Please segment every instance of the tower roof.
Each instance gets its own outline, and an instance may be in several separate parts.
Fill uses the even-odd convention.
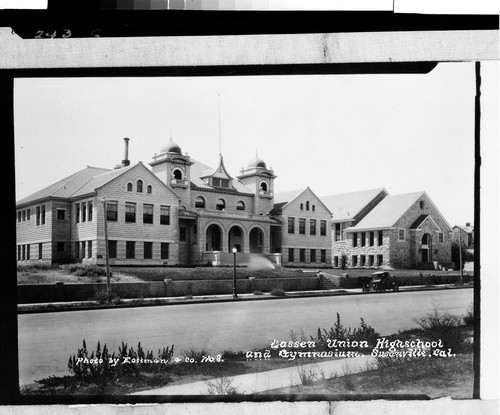
[[[172,141],[172,138],[170,138],[170,141],[165,145],[161,147],[160,154],[167,153],[176,153],[182,155],[182,152],[180,146]]]
[[[266,163],[260,158],[257,155],[248,163],[247,168],[262,168],[267,169]]]

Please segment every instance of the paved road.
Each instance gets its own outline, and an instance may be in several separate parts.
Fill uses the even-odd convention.
[[[18,319],[19,325],[19,346],[20,380],[26,384],[50,375],[66,375],[69,355],[75,354],[85,338],[89,349],[94,350],[98,340],[107,344],[110,350],[117,350],[122,340],[135,348],[140,340],[142,347],[155,350],[174,343],[177,353],[187,349],[204,350],[214,353],[219,353],[226,349],[243,350],[269,345],[272,340],[290,340],[290,329],[307,335],[315,333],[318,327],[330,328],[334,323],[338,311],[344,326],[359,327],[360,317],[384,336],[416,325],[413,319],[436,309],[454,314],[463,314],[473,299],[473,289],[432,291],[391,293],[345,296],[286,299],[267,301],[235,302],[81,311],[19,315]]]

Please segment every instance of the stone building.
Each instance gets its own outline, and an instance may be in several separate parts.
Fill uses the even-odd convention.
[[[333,267],[339,267],[343,265],[349,267],[372,267],[389,266],[397,268],[433,269],[439,264],[447,267],[451,267],[451,227],[425,192],[408,193],[394,196],[386,195],[365,215],[354,224],[344,229],[341,233],[335,232],[332,242]]]
[[[274,208],[271,212],[271,216],[282,224],[280,244],[283,264],[291,266],[305,266],[331,264],[331,230],[330,221],[332,213],[309,187],[303,190],[275,194]]]
[[[471,223],[466,223],[466,226],[457,226],[457,225],[453,227],[453,232],[452,239],[457,242],[461,241],[462,245],[468,249],[473,251],[474,245],[474,226],[471,226]]]

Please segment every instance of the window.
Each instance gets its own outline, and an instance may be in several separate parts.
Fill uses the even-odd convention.
[[[42,205],[41,208],[41,224],[44,225],[45,223],[45,217],[46,213],[45,209],[45,205]]]
[[[29,209],[27,209],[27,215],[26,213],[27,217],[28,222],[29,221],[31,216],[31,210]]]
[[[142,180],[138,180],[136,185],[137,191],[137,192],[142,193],[143,191],[143,182]]]
[[[175,169],[173,172],[173,178],[176,180],[182,180],[182,171],[178,169]]]
[[[40,225],[40,207],[36,207],[36,224],[37,226]]]
[[[81,243],[81,255],[83,259],[85,257],[86,249],[86,243],[87,242],[83,241]]]
[[[320,252],[320,259],[321,263],[326,263],[326,250],[324,249],[323,248]]]
[[[302,218],[300,218],[299,221],[299,234],[305,234],[306,223],[306,219]]]
[[[20,261],[21,259],[21,245],[18,245],[18,253],[17,260]]]
[[[126,241],[126,259],[135,259],[135,241]]]
[[[381,231],[378,231],[378,246],[382,246],[383,244],[383,231],[379,230]]]
[[[205,199],[203,197],[199,196],[195,199],[195,207],[198,208],[205,208]]]
[[[369,236],[370,246],[374,246],[374,233],[372,230],[369,234]]]
[[[153,205],[148,204],[144,204],[143,207],[143,223],[148,224],[153,224]]]
[[[92,241],[88,241],[88,258],[92,258]]]
[[[63,242],[57,242],[56,248],[58,253],[63,253],[65,250],[65,243]],[[39,247],[39,252],[40,250],[40,245]],[[39,253],[39,258],[40,256],[40,251]]]
[[[341,241],[341,225],[340,223],[336,223],[334,224],[335,230],[335,241]]]
[[[153,243],[151,242],[144,242],[144,259],[152,259],[152,253]]]
[[[236,210],[245,210],[245,205],[243,201],[238,201],[236,205]]]
[[[65,210],[63,209],[57,209],[57,219],[60,220],[64,220],[65,218]]]
[[[21,222],[22,218],[22,212],[20,211],[18,211],[17,216],[17,221],[20,222]]]
[[[186,228],[184,227],[180,227],[179,230],[179,239],[181,242],[185,242],[187,239],[187,235]]]
[[[116,202],[107,202],[106,205],[106,215],[107,221],[117,221],[118,213],[118,203]]]
[[[295,218],[291,217],[289,217],[288,220],[288,232],[289,234],[293,234],[295,231]]]
[[[127,191],[131,192],[132,190],[133,192],[133,187],[132,183],[127,183]]]
[[[22,245],[22,260],[25,260],[25,245]]]
[[[405,241],[405,229],[399,228],[398,231],[398,240],[401,241]]]
[[[353,255],[351,261],[351,266],[353,267],[357,267],[358,265],[358,259],[357,255]]]
[[[26,259],[29,260],[30,260],[30,245],[29,243],[26,247]]]
[[[374,255],[369,255],[369,266],[372,267],[374,266]]]
[[[109,258],[113,258],[111,259],[117,258],[117,241],[115,240],[108,240],[108,252]]]
[[[39,243],[38,246],[38,259],[42,259],[43,257],[43,243]]]
[[[322,220],[320,222],[320,235],[322,236],[326,236],[327,232],[326,231],[326,221]]]
[[[336,268],[340,267],[339,266],[339,258],[338,256],[334,256],[334,262],[333,266]]]
[[[305,256],[305,249],[301,248],[299,251],[299,260],[300,262],[304,262],[306,261]]]
[[[153,186],[149,185],[147,187],[147,192],[148,194],[152,194],[152,187]]]
[[[128,223],[135,223],[136,221],[136,207],[135,203],[125,203],[125,222]]]
[[[310,222],[310,235],[316,235],[316,221],[315,219],[311,219]]]
[[[306,211],[309,211],[310,209],[310,202],[308,201],[306,201]]]
[[[168,206],[160,206],[160,224],[163,225],[169,225],[170,223],[170,207]]]
[[[352,241],[352,245],[353,247],[357,247],[358,243],[357,234],[357,232],[354,232],[352,237],[353,238]]]
[[[303,203],[300,203],[300,211],[303,211],[304,210],[304,206]]]
[[[377,266],[382,266],[383,262],[383,255],[379,254],[378,256],[377,254]]]
[[[364,255],[360,255],[360,266],[363,267],[366,265],[366,256]]]
[[[316,251],[315,249],[311,249],[310,252],[310,262],[316,262]]]
[[[75,258],[80,258],[80,244],[79,242],[75,242]]]
[[[222,199],[218,199],[218,201],[216,203],[216,210],[221,211],[225,209],[225,201]]]
[[[80,203],[77,203],[75,206],[75,213],[76,223],[79,223],[80,221]]]
[[[268,184],[265,182],[261,182],[260,185],[260,189],[265,192],[269,191],[268,190]]]
[[[424,209],[425,205],[425,202],[423,200],[419,201],[419,203],[420,209]]]
[[[25,221],[26,219],[26,211],[24,210],[22,210],[22,221]]]
[[[86,209],[87,207],[86,202],[83,202],[82,205],[82,222],[85,222],[86,220]]]
[[[93,203],[94,202],[90,201],[88,203],[88,221],[92,221],[93,219]]]
[[[363,232],[361,234],[361,245],[362,247],[366,246],[366,234],[367,233]]]
[[[161,243],[161,249],[160,256],[161,254],[161,259],[168,259],[169,257],[169,243]]]
[[[312,207],[312,211],[315,212],[315,206],[313,203]]]
[[[289,262],[294,262],[294,248],[289,248],[288,251],[288,258]]]
[[[441,231],[439,234],[438,232],[438,241],[439,243],[443,243],[444,241],[444,235]]]

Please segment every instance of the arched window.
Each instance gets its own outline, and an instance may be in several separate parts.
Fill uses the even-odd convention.
[[[302,202],[300,205],[300,210],[303,211],[304,210],[304,206]]]
[[[133,191],[133,187],[132,183],[127,183],[127,191]]]
[[[198,196],[195,201],[195,207],[198,208],[205,208],[205,199],[203,197],[199,196]]]
[[[420,202],[419,200],[420,209],[424,209],[425,205],[425,203],[422,199]]]
[[[147,193],[150,194],[152,193],[152,187],[153,186],[149,185],[147,187]]]
[[[137,183],[137,192],[138,192],[142,193],[143,191],[143,182],[142,180],[138,180]]]
[[[308,201],[306,201],[306,210],[309,211],[310,209],[310,202]]]
[[[217,203],[216,204],[216,210],[217,210],[221,211],[225,209],[225,205],[226,205],[224,200],[222,199],[218,199]]]
[[[315,212],[315,206],[313,203],[312,207],[312,211]]]
[[[266,182],[261,182],[260,185],[260,189],[265,192],[269,191],[268,190],[268,186]]]
[[[243,201],[238,201],[236,205],[236,209],[239,210],[245,210],[245,205]]]
[[[180,169],[176,169],[173,171],[173,175],[174,179],[178,180],[182,180],[182,171]]]

